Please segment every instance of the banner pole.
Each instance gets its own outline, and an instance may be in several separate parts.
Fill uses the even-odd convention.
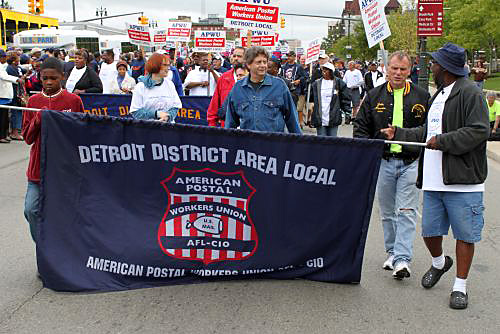
[[[0,105],[0,109],[9,109],[22,111],[26,111],[39,112],[43,110],[41,109],[29,108],[25,107],[21,107],[6,105]]]
[[[306,112],[305,114],[306,118],[306,123],[310,122],[309,121],[309,110],[308,106],[310,98],[311,85],[313,84],[312,80],[313,66],[312,68],[313,63],[310,63],[309,66],[309,83],[307,91],[307,96],[305,104]]]
[[[400,145],[413,146],[426,147],[427,145],[427,143],[413,142],[395,141],[385,140],[384,143],[387,144],[396,144]]]

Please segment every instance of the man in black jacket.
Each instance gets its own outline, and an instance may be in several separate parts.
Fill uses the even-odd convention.
[[[418,197],[418,191],[415,185],[417,174],[417,161],[420,151],[410,146],[386,145],[381,164],[377,188],[381,218],[383,226],[385,247],[388,256],[382,267],[387,270],[393,270],[393,278],[402,279],[411,275],[409,264],[412,258],[414,240],[416,232]],[[401,52],[395,52],[389,57],[388,74],[388,82],[367,92],[366,96],[354,123],[354,137],[359,138],[384,139],[381,129],[387,128],[389,124],[396,124],[409,128],[421,126],[425,120],[428,107],[429,93],[407,81],[411,67],[411,60],[407,53]]]
[[[281,68],[281,73],[283,77],[287,80],[291,82],[290,92],[291,92],[293,100],[296,106],[298,102],[299,96],[301,93],[301,85],[307,81],[307,75],[301,65],[296,63],[296,55],[294,51],[290,51],[287,55],[287,61]]]
[[[443,235],[447,235],[450,224],[456,241],[457,274],[450,298],[450,308],[463,309],[468,306],[468,296],[466,290],[466,282],[474,253],[474,244],[480,241],[484,222],[483,215],[484,206],[483,201],[484,184],[487,174],[486,144],[489,134],[489,125],[488,110],[480,89],[466,78],[467,72],[464,67],[466,57],[464,48],[448,43],[436,52],[432,53],[433,63],[431,68],[435,82],[439,89],[431,100],[431,105],[425,126],[414,129],[400,129],[392,126],[381,131],[388,139],[427,142],[426,150],[421,151],[417,186],[424,190],[423,202],[422,235],[425,243],[432,257],[432,265],[422,278],[422,286],[431,289],[445,272],[454,264],[450,256],[444,256],[442,245]]]
[[[365,85],[366,89],[366,91],[370,91],[372,89],[377,86],[377,81],[378,81],[384,76],[381,72],[377,70],[377,64],[372,62],[371,64],[370,62],[368,69],[370,70],[365,73],[364,78]]]

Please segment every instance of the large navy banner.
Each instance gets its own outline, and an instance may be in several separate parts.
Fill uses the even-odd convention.
[[[85,113],[101,116],[130,117],[129,112],[129,108],[131,103],[132,95],[97,94],[81,94],[80,96],[84,105]],[[175,122],[181,124],[204,125],[208,125],[207,116],[207,110],[211,100],[211,97],[193,96],[185,96],[180,97],[183,107],[179,110]]]
[[[42,118],[42,188],[41,220],[37,248],[38,267],[45,287],[62,291],[107,291],[206,281],[220,279],[253,277],[276,278],[301,278],[320,281],[356,283],[360,281],[363,255],[383,146],[381,141],[261,133],[196,126],[166,124],[158,122],[44,111]]]

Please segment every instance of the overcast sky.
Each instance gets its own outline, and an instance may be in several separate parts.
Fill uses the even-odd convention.
[[[77,20],[94,18],[96,14],[96,8],[102,6],[106,8],[109,15],[113,15],[144,11],[145,16],[157,21],[159,26],[164,22],[179,15],[190,15],[193,21],[197,21],[201,16],[202,0],[106,0],[75,0]],[[292,17],[286,16],[286,27],[281,33],[280,39],[295,38],[307,41],[317,37],[326,37],[328,19]],[[345,0],[281,0],[281,12],[329,16],[341,16]],[[45,11],[44,16],[55,17],[61,21],[72,21],[72,0],[45,0]],[[225,8],[226,0],[206,0],[206,14],[218,13],[222,18],[225,14]],[[137,15],[114,19],[105,20],[104,24],[124,29],[124,22],[136,23]],[[28,0],[10,0],[9,3],[18,11],[27,12]]]

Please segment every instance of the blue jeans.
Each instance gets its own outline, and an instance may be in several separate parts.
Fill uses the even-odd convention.
[[[29,224],[31,234],[33,241],[37,242],[37,235],[38,225],[40,221],[40,209],[39,211],[40,203],[40,184],[28,181],[27,191],[26,193],[25,202],[24,215]]]
[[[377,191],[384,234],[385,250],[390,255],[394,255],[394,265],[399,261],[405,261],[410,262],[412,258],[413,248],[413,244],[416,233],[416,224],[417,216],[416,212],[418,204],[418,190],[416,187],[418,161],[405,165],[404,161],[400,159],[390,158],[389,160],[383,159],[381,163],[377,187]]]
[[[484,220],[483,213],[484,209],[483,198],[483,192],[456,192],[424,191],[423,200],[422,229],[422,237],[433,237],[447,235],[451,225],[453,233],[455,239],[470,243],[475,243],[481,241],[481,234],[484,224]]]
[[[11,125],[11,129],[19,129],[19,131],[22,127],[22,111],[18,110],[12,110],[11,108],[10,113],[11,111],[11,117],[10,121]]]
[[[327,126],[321,126],[316,129],[317,131],[317,135],[320,136],[326,136],[337,137],[338,130],[338,126],[331,126],[333,127]]]

